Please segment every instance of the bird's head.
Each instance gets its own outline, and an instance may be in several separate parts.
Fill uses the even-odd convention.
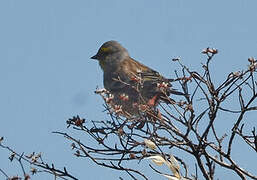
[[[104,71],[107,67],[113,66],[111,65],[116,65],[121,61],[126,58],[129,57],[128,51],[116,41],[107,41],[100,47],[96,55],[92,56],[91,59],[95,59],[98,60],[101,67]]]

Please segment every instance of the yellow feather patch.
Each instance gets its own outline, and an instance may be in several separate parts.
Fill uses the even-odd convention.
[[[110,48],[104,47],[103,48],[102,46],[101,51],[106,52],[110,50]]]

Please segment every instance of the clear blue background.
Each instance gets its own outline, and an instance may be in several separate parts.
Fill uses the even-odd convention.
[[[241,70],[247,67],[247,58],[251,56],[257,57],[257,37],[256,33],[257,25],[256,0],[242,0],[212,1],[200,0],[196,1],[176,0],[132,0],[128,1],[116,0],[101,1],[97,0],[43,0],[1,0],[0,5],[0,121],[0,136],[5,136],[5,143],[11,146],[19,152],[43,152],[43,156],[47,162],[54,162],[57,167],[67,166],[70,171],[80,179],[116,179],[120,176],[127,178],[125,174],[96,166],[87,159],[78,159],[73,156],[68,143],[61,137],[52,134],[51,132],[57,130],[66,131],[65,121],[72,116],[78,114],[89,120],[102,120],[107,116],[103,112],[102,99],[93,93],[97,85],[102,87],[102,74],[101,70],[95,61],[90,60],[102,43],[108,40],[117,40],[128,49],[132,57],[159,71],[164,75],[169,77],[174,76],[175,66],[170,62],[171,58],[179,56],[186,65],[195,70],[201,70],[201,63],[206,61],[200,51],[207,46],[218,48],[219,52],[213,64],[213,70],[218,81],[224,79],[226,72]],[[4,170],[10,175],[16,175],[20,170],[19,166],[11,165],[7,159],[8,152],[0,149],[0,168]],[[256,155],[243,154],[238,151],[239,156],[250,159],[248,163],[253,164],[251,172],[257,171],[256,164]],[[220,171],[217,178],[225,179],[229,178],[229,172]],[[33,179],[45,179],[45,176],[34,176]],[[254,123],[253,119],[248,123]]]

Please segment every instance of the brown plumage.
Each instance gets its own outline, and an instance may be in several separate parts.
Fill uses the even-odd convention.
[[[172,92],[171,87],[169,80],[160,75],[158,72],[146,66],[131,58],[125,48],[121,46],[118,42],[114,41],[108,41],[102,45],[95,56],[91,57],[93,59],[97,59],[104,73],[104,86],[110,93],[114,95],[113,102],[114,105],[120,105],[125,113],[132,116],[140,114],[140,105],[146,105],[151,107],[155,107],[159,100],[163,100],[167,102],[171,102],[167,97]],[[124,96],[129,98],[121,98]]]

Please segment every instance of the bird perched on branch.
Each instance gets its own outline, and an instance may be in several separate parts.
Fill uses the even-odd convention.
[[[90,58],[98,60],[100,66],[103,71],[104,75],[103,74],[104,80],[103,80],[105,89],[109,91],[112,95],[111,101],[112,106],[116,108],[120,108],[121,112],[127,116],[131,116],[138,115],[140,111],[144,109],[143,107],[155,107],[161,99],[167,103],[172,103],[172,100],[168,97],[171,93],[174,94],[182,95],[182,93],[177,92],[171,89],[170,81],[162,76],[156,71],[146,66],[131,58],[127,50],[116,41],[107,41],[101,46],[96,55],[95,55]]]

